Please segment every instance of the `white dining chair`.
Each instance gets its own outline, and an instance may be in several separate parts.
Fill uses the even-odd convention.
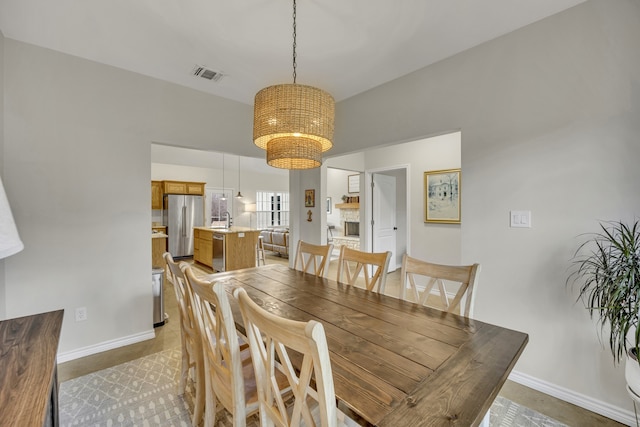
[[[184,265],[183,270],[187,281],[193,289],[194,297],[194,315],[197,319],[204,357],[205,400],[204,427],[213,427],[216,421],[217,401],[233,416],[233,427],[246,426],[246,418],[258,412],[258,401],[254,373],[248,348],[242,351],[240,345],[241,340],[237,333],[233,316],[225,288],[223,283],[205,281],[196,277],[189,265]]]
[[[402,264],[400,290],[400,299],[407,299],[406,291],[409,287],[414,302],[424,305],[434,306],[448,312],[460,314],[466,317],[472,317],[477,284],[481,268],[480,264],[464,265],[444,265],[432,263],[414,258],[404,253]],[[454,294],[447,290],[447,286],[458,286]],[[437,301],[437,296],[433,295],[434,292],[439,295],[440,305],[429,300],[435,298]]]
[[[299,240],[298,242],[294,266],[294,269],[315,275],[318,277],[326,278],[328,273],[328,266],[333,248],[333,244],[321,245],[316,245]]]
[[[179,314],[181,345],[181,367],[178,394],[183,396],[190,374],[195,387],[194,412],[192,421],[194,425],[198,424],[203,415],[205,394],[204,385],[204,366],[201,341],[196,320],[193,315],[192,307],[193,301],[193,295],[192,290],[186,280],[180,265],[185,263],[177,263],[168,251],[163,256],[169,269],[168,277],[174,288]]]
[[[250,346],[258,389],[260,426],[316,426],[329,427],[358,425],[337,408],[336,403],[331,364],[325,333],[322,324],[313,320],[306,322],[296,321],[280,317],[270,313],[260,307],[251,299],[243,288],[234,288],[234,297],[238,300]],[[282,398],[281,387],[274,379],[279,371],[285,374],[293,396],[293,402],[287,402]],[[294,368],[290,355],[290,351],[303,358],[298,365],[299,369]]]
[[[345,246],[341,246],[338,262],[337,277],[337,282],[349,285],[355,285],[362,271],[364,276],[365,288],[370,291],[374,291],[380,293],[384,293],[385,289],[387,273],[391,255],[390,251],[378,253],[365,252],[349,248]]]

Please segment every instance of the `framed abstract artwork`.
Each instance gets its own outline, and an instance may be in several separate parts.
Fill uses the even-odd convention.
[[[461,173],[460,169],[450,169],[448,170],[428,171],[424,173],[424,178],[425,222],[434,223],[444,223],[459,224],[461,221],[461,204],[460,195]]]

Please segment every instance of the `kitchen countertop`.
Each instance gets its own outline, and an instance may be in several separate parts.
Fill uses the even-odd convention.
[[[259,232],[260,230],[255,229],[247,227],[233,226],[229,228],[222,228],[200,227],[193,227],[196,229],[204,231],[208,231],[223,234],[227,234],[245,232]]]
[[[152,239],[161,238],[168,238],[168,235],[164,233],[159,233],[159,232],[157,233],[152,233],[151,235]]]

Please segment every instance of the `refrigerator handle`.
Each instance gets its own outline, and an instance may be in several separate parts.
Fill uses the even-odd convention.
[[[182,236],[185,237],[186,237],[186,205],[183,205],[182,208]]]

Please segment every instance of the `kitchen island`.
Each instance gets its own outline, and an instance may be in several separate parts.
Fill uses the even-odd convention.
[[[234,227],[227,228],[194,227],[194,261],[210,267],[216,271],[229,271],[252,267],[256,267],[256,247],[260,231],[245,227]]]

